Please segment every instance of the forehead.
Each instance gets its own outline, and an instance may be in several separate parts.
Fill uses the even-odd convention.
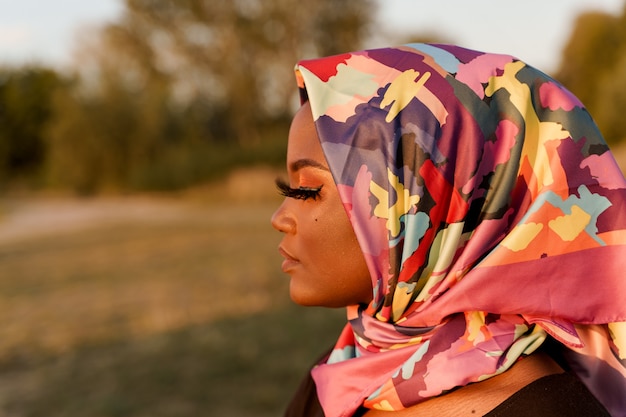
[[[294,116],[289,133],[287,159],[288,164],[292,164],[300,160],[312,160],[317,162],[322,165],[327,166],[326,161],[312,116],[310,105],[306,101]]]

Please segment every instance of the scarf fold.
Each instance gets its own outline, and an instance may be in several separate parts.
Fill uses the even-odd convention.
[[[473,51],[450,45],[411,44],[399,47],[356,52],[300,62],[295,68],[302,101],[309,100],[322,146],[371,273],[374,298],[370,305],[348,307],[348,323],[328,360],[312,371],[326,416],[351,416],[359,406],[397,411],[458,387],[497,375],[537,349],[549,334],[566,346],[574,370],[614,416],[626,416],[626,182],[591,117],[579,100],[552,78],[512,57]]]

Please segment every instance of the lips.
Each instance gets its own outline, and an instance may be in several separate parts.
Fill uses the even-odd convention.
[[[299,260],[294,257],[282,247],[279,247],[278,250],[281,255],[284,259],[282,263],[282,268],[283,272],[287,273],[295,267],[300,264]]]

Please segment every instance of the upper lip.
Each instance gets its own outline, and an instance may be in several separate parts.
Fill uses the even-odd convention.
[[[290,260],[297,261],[297,259],[281,246],[278,249],[279,253],[286,259]]]

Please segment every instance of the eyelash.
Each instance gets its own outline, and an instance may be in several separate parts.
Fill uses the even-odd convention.
[[[278,178],[275,182],[279,193],[285,197],[289,198],[293,198],[301,200],[305,200],[311,199],[316,200],[320,197],[320,193],[322,186],[313,188],[311,187],[306,187],[292,188],[284,181]]]

